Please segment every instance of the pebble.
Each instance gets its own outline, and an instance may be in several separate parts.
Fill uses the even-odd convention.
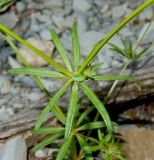
[[[78,26],[78,30],[82,31],[86,31],[87,29],[87,18],[85,14],[81,13],[79,15],[78,13],[77,20]]]
[[[9,79],[10,78],[4,77],[6,76],[1,76],[0,74],[0,93],[3,94],[8,94],[11,90],[11,83]]]
[[[92,31],[80,32],[79,33],[79,38],[81,46],[81,47],[83,54],[84,55],[88,55],[89,53],[96,43],[105,37],[105,34],[102,32],[94,31],[90,30]]]
[[[57,16],[53,15],[52,19],[56,26],[61,29],[64,30],[68,29],[66,28],[71,28],[72,25],[74,20],[72,19],[74,18],[70,17],[65,18],[62,16]]]
[[[153,11],[152,7],[150,7],[144,10],[144,11],[139,14],[139,18],[142,20],[150,20],[151,19],[153,15]]]
[[[74,0],[73,3],[73,9],[76,11],[81,12],[85,12],[91,8],[92,7],[90,3],[86,0]]]
[[[17,16],[14,12],[10,12],[12,13],[7,13],[0,15],[0,23],[1,23],[7,27],[7,28],[11,29],[16,26],[16,25],[19,20]]]
[[[24,58],[31,66],[36,67],[40,67],[48,64],[49,63],[44,60],[39,56],[31,51],[27,48],[23,46],[19,49]],[[43,52],[48,56],[51,57],[53,53],[54,46],[52,42],[44,40],[42,40],[38,38],[33,37],[28,39],[27,40],[27,41]]]
[[[27,76],[24,76],[24,77],[20,75],[21,76],[15,76],[15,81],[22,84],[23,85],[29,87],[38,87],[37,83],[31,78]]]
[[[53,9],[58,8],[62,8],[63,6],[63,0],[54,0],[50,1],[46,0],[45,1],[43,4],[43,8],[52,10]]]
[[[9,116],[5,107],[3,106],[1,106],[0,111],[0,121],[4,121],[8,119],[9,117]],[[1,159],[0,158],[0,160],[1,160]]]
[[[41,38],[45,40],[49,40],[48,41],[52,39],[51,35],[48,28],[44,28],[44,29],[39,32],[41,33],[39,33]]]
[[[22,66],[22,64],[17,61],[17,60],[10,56],[8,58],[8,62],[11,68],[21,68]]]
[[[26,7],[25,3],[21,1],[20,1],[16,3],[16,8],[19,13],[23,12],[24,10],[25,12]]]
[[[112,11],[112,15],[113,19],[118,19],[124,16],[127,11],[127,3],[124,3],[124,4],[113,7]]]
[[[1,154],[0,160],[27,160],[27,147],[25,142],[26,141],[20,138],[14,138],[8,141],[7,142],[3,147]]]
[[[44,150],[38,150],[37,152],[36,150],[35,157],[40,158],[44,158],[46,156],[46,152],[45,154]]]
[[[31,92],[28,96],[27,98],[31,101],[38,101],[45,96],[43,95],[45,94],[36,92]]]

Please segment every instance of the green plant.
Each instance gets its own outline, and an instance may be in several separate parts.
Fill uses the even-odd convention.
[[[0,3],[0,12],[3,12],[4,11],[11,5],[16,1],[14,0],[1,0]]]
[[[60,147],[60,149],[56,156],[57,160],[67,159],[71,159],[78,160],[82,159],[93,160],[93,152],[99,151],[103,151],[103,157],[107,160],[109,160],[113,158],[124,159],[121,155],[121,151],[123,148],[119,147],[113,136],[113,128],[116,124],[112,122],[108,114],[104,105],[116,86],[117,80],[128,80],[135,81],[138,87],[140,83],[134,77],[123,75],[126,68],[130,62],[125,65],[120,74],[121,75],[115,76],[116,75],[107,76],[97,75],[95,71],[96,67],[92,67],[91,64],[92,61],[98,52],[110,39],[115,34],[127,23],[135,16],[143,10],[154,2],[154,0],[148,0],[131,14],[114,29],[102,40],[96,44],[85,61],[81,64],[80,57],[80,48],[77,30],[77,25],[78,24],[74,23],[72,29],[72,43],[73,63],[71,64],[66,51],[58,37],[57,33],[53,29],[50,31],[54,43],[64,63],[65,67],[62,66],[51,58],[35,47],[21,38],[1,24],[0,25],[0,31],[4,36],[6,40],[10,45],[19,57],[21,61],[26,67],[24,68],[18,68],[9,70],[9,73],[16,74],[25,74],[32,75],[41,88],[47,95],[49,99],[49,103],[47,105],[41,113],[38,118],[34,129],[32,130],[33,134],[46,134],[51,135],[46,139],[45,139],[34,147],[31,151],[35,151],[44,147],[59,139],[63,138],[64,140]],[[31,68],[29,64],[25,60],[22,56],[20,52],[16,47],[10,37],[15,39],[22,44],[34,52],[45,60],[51,65],[55,67],[56,71],[50,71],[48,70]],[[100,80],[110,80],[115,81],[103,103],[99,99],[86,83],[89,80],[95,81]],[[40,79],[41,75],[42,77],[59,78],[67,79],[65,83],[52,98],[49,93]],[[62,110],[57,104],[57,103],[60,98],[66,91],[71,86],[71,91],[70,100],[66,114]],[[55,117],[59,120],[60,124],[58,127],[53,126],[50,128],[41,128],[44,120],[49,112],[52,112]],[[80,96],[79,91],[80,87],[94,106],[87,107],[81,114],[80,112]],[[93,121],[88,115],[96,108],[97,113]],[[95,132],[99,133],[97,137],[92,136]],[[128,48],[126,44],[129,44],[129,50],[131,48],[130,43],[125,44],[125,48]],[[129,59],[128,53],[130,52],[125,52],[125,56]],[[101,115],[101,120],[97,119]],[[112,47],[116,47],[112,43]]]

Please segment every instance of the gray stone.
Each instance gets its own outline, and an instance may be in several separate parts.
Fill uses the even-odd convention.
[[[106,4],[108,2],[105,0],[94,0],[94,3],[98,6],[102,6]]]
[[[11,83],[9,79],[7,77],[3,76],[0,75],[0,93],[2,94],[6,94],[10,92],[11,90]]]
[[[9,117],[9,116],[6,110],[5,106],[2,106],[0,109],[0,121],[4,121],[8,119]],[[1,160],[1,159],[0,158],[0,160]]]
[[[57,90],[61,85],[60,81],[58,84],[58,81],[53,81],[41,78],[41,80],[45,87],[49,92],[53,92],[57,91]]]
[[[15,138],[10,140],[4,145],[4,146],[3,150],[1,154],[1,158],[0,160],[26,160],[27,158],[27,147],[25,142],[26,141],[20,138]]]
[[[89,31],[85,32],[79,32],[79,36],[81,48],[83,53],[83,55],[88,55],[91,50],[94,46],[99,40],[104,39],[102,38],[106,36],[105,35],[103,32],[93,31]]]
[[[17,60],[10,56],[8,58],[8,62],[12,69],[13,68],[18,68],[22,67],[22,64],[17,61]]]
[[[113,7],[112,11],[112,15],[113,19],[116,18],[114,19],[118,19],[125,15],[126,12],[127,14],[127,5],[128,7],[127,3],[124,3],[124,4],[117,6]]]
[[[46,0],[43,4],[43,6],[45,9],[49,9],[62,8],[63,6],[63,0],[54,0],[50,1]]]
[[[125,27],[123,28],[118,32],[121,34],[126,37],[128,36],[132,36],[133,34],[133,32],[128,28]]]
[[[42,93],[35,92],[31,92],[28,96],[27,98],[31,101],[37,101],[44,97],[44,94]]]
[[[87,16],[86,18],[85,14],[80,14],[77,16],[78,30],[83,31],[87,30]]]
[[[39,150],[35,153],[35,157],[42,158],[43,158],[47,155],[46,154],[44,150]]]
[[[62,16],[55,16],[55,14],[52,18],[53,22],[57,25],[55,26],[58,26],[58,28],[62,28],[60,29],[65,30],[67,28],[71,28],[73,21],[74,21],[73,17],[69,17],[65,18]]]
[[[11,29],[16,26],[16,25],[19,20],[17,16],[14,12],[10,12],[12,13],[6,13],[0,16],[0,23],[1,23],[7,27],[7,28]]]
[[[30,87],[38,87],[37,83],[31,78],[29,77],[17,77],[16,75],[16,81],[19,82],[20,82],[24,85]]]
[[[24,11],[26,7],[25,3],[22,1],[20,1],[16,3],[16,7],[18,12],[20,13]]]
[[[139,18],[142,20],[149,19],[151,19],[153,15],[153,11],[152,7],[150,7],[144,10],[144,11],[139,14]]]
[[[52,39],[51,35],[49,31],[49,29],[45,28],[44,29],[39,32],[41,33],[39,33],[41,38],[45,40],[51,40]]]
[[[92,7],[90,3],[86,0],[74,0],[73,3],[73,9],[76,11],[81,12],[85,12],[91,8]]]

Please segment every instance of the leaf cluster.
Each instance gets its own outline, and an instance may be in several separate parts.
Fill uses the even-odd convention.
[[[41,88],[46,94],[49,99],[49,102],[40,114],[36,122],[36,124],[32,132],[34,134],[46,134],[50,136],[38,144],[32,149],[33,152],[42,148],[60,139],[63,139],[63,141],[58,152],[56,156],[56,160],[68,159],[84,159],[85,157],[90,160],[94,159],[93,158],[93,151],[99,150],[103,152],[103,156],[107,159],[111,159],[114,157],[121,158],[121,148],[119,148],[113,137],[113,128],[114,124],[111,120],[103,102],[100,100],[87,83],[87,81],[96,81],[100,80],[104,81],[127,80],[133,81],[138,84],[139,82],[133,77],[125,75],[111,75],[107,76],[101,75],[97,75],[95,71],[98,66],[91,67],[91,62],[94,58],[98,52],[109,40],[115,34],[127,23],[135,16],[143,10],[154,2],[154,0],[148,0],[131,14],[106,36],[106,38],[97,43],[83,63],[81,63],[80,47],[77,29],[77,23],[75,22],[72,27],[72,59],[69,58],[67,51],[64,47],[55,30],[54,29],[50,30],[51,35],[54,43],[59,53],[64,64],[63,66],[31,44],[24,40],[13,32],[1,24],[0,25],[0,30],[6,40],[18,56],[20,60],[25,66],[24,68],[18,68],[9,70],[9,73],[14,74],[23,74],[32,75]],[[16,47],[10,37],[14,38],[16,40],[41,57],[48,62],[48,64],[53,66],[56,70],[47,70],[40,68],[32,68],[23,57],[19,50]],[[61,79],[65,79],[65,83],[61,87],[52,97],[46,89],[44,84],[42,82],[40,77],[55,78]],[[71,91],[70,96],[70,100],[68,106],[66,114],[57,103],[62,96],[70,88]],[[48,128],[43,128],[43,123],[50,112],[58,119],[59,123],[61,123],[59,127],[52,126]],[[87,97],[93,106],[87,107],[84,112],[80,113],[81,104],[80,103],[80,89]],[[121,54],[132,58],[131,48],[130,42],[123,41],[125,48],[126,53],[124,53],[112,44],[110,45]],[[100,120],[96,119],[94,121],[86,117],[95,109],[101,118]],[[94,132],[98,132],[98,137],[94,138],[89,135]],[[67,158],[64,156],[68,156]]]

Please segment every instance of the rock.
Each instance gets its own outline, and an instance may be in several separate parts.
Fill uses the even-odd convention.
[[[2,49],[1,47],[0,57],[0,61],[4,63],[5,63],[9,56],[13,54],[13,52],[11,48],[9,47],[3,47]]]
[[[85,12],[91,8],[92,7],[90,3],[86,0],[74,0],[73,3],[73,9],[76,11],[81,12]]]
[[[45,28],[44,29],[39,32],[41,33],[39,33],[41,38],[45,40],[51,40],[52,39],[51,35],[49,31],[49,29]]]
[[[43,6],[45,9],[49,9],[62,8],[63,6],[63,0],[54,0],[50,1],[46,0],[43,4]]]
[[[27,76],[22,77],[24,76],[20,77],[22,76],[16,76],[15,79],[15,81],[20,83],[25,86],[30,87],[38,87],[37,83],[31,78]]]
[[[41,14],[37,17],[38,19],[41,23],[49,23],[47,22],[51,21],[51,17],[49,15]]]
[[[131,36],[133,36],[133,32],[128,28],[125,27],[123,28],[118,32],[121,34],[126,37]]]
[[[10,80],[6,77],[2,76],[0,76],[0,93],[2,94],[6,94],[10,92],[11,90],[11,84]]]
[[[8,119],[9,117],[9,116],[5,107],[3,105],[0,109],[0,121],[4,121]],[[0,160],[1,160],[1,159],[0,158]]]
[[[46,156],[46,152],[45,154],[44,150],[39,150],[35,153],[35,157],[42,158]]]
[[[39,56],[31,51],[27,48],[23,46],[19,49],[21,53],[25,59],[30,65],[34,67],[38,67],[43,66],[49,64]],[[44,40],[40,40],[42,39],[32,37],[33,38],[29,38],[27,41],[33,45],[37,48],[39,49],[46,54],[46,55],[50,57],[52,56],[54,47],[52,42]]]
[[[102,6],[106,5],[107,1],[105,0],[94,0],[94,3],[98,6]]]
[[[113,7],[112,11],[112,15],[113,19],[118,19],[125,15],[126,12],[127,14],[127,5],[128,7],[127,3],[124,3],[124,4]]]
[[[36,92],[31,92],[28,96],[27,98],[31,101],[38,101],[45,96],[43,95],[45,94]]]
[[[0,16],[0,23],[1,23],[7,27],[7,28],[11,29],[16,26],[16,25],[19,20],[17,16],[14,12],[10,12],[12,13],[6,13]]]
[[[102,38],[106,36],[105,35],[103,32],[92,31],[89,31],[85,32],[79,32],[79,38],[81,47],[83,54],[84,55],[88,55],[91,50],[94,46],[99,40],[104,39]]]
[[[10,140],[4,145],[3,150],[1,154],[1,158],[0,160],[26,160],[27,158],[27,149],[26,145],[25,140],[24,140],[20,138],[15,138]]]
[[[17,60],[10,56],[8,58],[8,62],[12,69],[13,68],[21,68],[22,66]]]
[[[150,20],[151,19],[153,15],[153,11],[152,7],[150,7],[148,8],[139,14],[139,18],[142,20],[146,20],[146,19]]]
[[[58,87],[62,87],[61,86],[60,80],[58,83],[58,81],[54,81],[48,80],[41,78],[41,80],[45,87],[49,92],[54,92],[58,90],[60,88]]]
[[[83,13],[79,14],[77,17],[78,29],[78,30],[83,31],[87,30],[87,16],[86,18],[85,14],[81,14]]]
[[[26,8],[26,6],[24,2],[22,1],[20,1],[16,3],[16,8],[19,13],[23,12]]]
[[[65,30],[67,28],[71,28],[72,25],[74,20],[73,17],[69,17],[65,18],[62,16],[55,16],[55,14],[52,18],[53,22],[57,25],[55,26],[58,26],[58,28],[62,28],[60,29]]]
[[[124,125],[120,125],[114,129],[114,132],[118,133],[130,131],[144,131],[147,129],[143,127],[137,127],[136,125],[132,124],[126,124]]]

